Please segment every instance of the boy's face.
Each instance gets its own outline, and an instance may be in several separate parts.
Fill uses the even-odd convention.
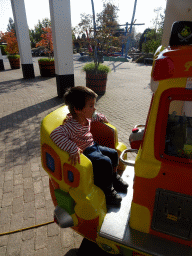
[[[90,118],[88,119],[92,118],[92,116],[95,110],[96,110],[95,107],[96,99],[88,99],[86,102],[85,106],[81,111],[83,115],[85,118]]]

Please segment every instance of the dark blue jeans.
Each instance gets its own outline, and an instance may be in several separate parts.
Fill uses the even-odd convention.
[[[112,187],[113,183],[113,172],[114,168],[118,166],[118,162],[119,162],[118,158],[118,154],[116,150],[114,149],[98,145],[96,142],[94,145],[89,147],[84,150],[83,154],[88,158],[91,160],[93,167],[94,180],[94,184],[102,189],[104,192]]]

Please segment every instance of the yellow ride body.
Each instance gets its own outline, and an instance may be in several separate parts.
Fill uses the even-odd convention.
[[[61,125],[66,116],[69,112],[67,106],[63,106],[46,116],[43,120],[41,126],[41,153],[42,165],[44,169],[48,174],[50,178],[51,189],[51,193],[55,206],[62,200],[62,199],[55,200],[55,194],[56,192],[63,196],[63,200],[67,202],[62,205],[62,201],[60,204],[69,212],[73,220],[74,224],[73,228],[78,232],[87,238],[93,241],[96,241],[98,232],[101,226],[107,212],[105,196],[102,190],[94,184],[93,170],[91,161],[87,157],[82,154],[80,156],[80,164],[77,164],[73,167],[68,160],[69,154],[61,149],[51,140],[50,135],[54,129]],[[115,147],[119,154],[120,155],[122,151],[126,149],[126,146],[118,141],[116,128],[108,123],[103,125],[113,133],[113,138],[107,138],[106,141],[113,139]],[[124,170],[124,165],[120,163],[119,168],[121,172]],[[73,175],[73,181],[71,182],[67,174]],[[50,162],[52,162],[52,168],[50,163]],[[103,133],[103,130],[99,132]]]

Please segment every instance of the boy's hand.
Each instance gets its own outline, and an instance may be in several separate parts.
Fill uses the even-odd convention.
[[[71,162],[72,165],[76,165],[78,162],[80,165],[80,154],[83,152],[81,150],[77,150],[79,151],[74,155],[69,155],[69,157],[68,161],[72,161]]]

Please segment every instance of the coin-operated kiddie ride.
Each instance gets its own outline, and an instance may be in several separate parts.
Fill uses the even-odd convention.
[[[41,127],[41,137],[42,165],[49,175],[50,179],[50,190],[53,202],[56,208],[54,213],[55,221],[61,227],[71,227],[86,238],[98,244],[103,250],[113,254],[132,255],[158,255],[187,256],[192,255],[192,22],[181,21],[173,24],[169,47],[164,50],[161,46],[156,52],[152,69],[151,86],[153,94],[145,128],[140,125],[134,128],[130,137],[131,149],[127,149],[123,143],[118,142],[116,129],[111,124],[95,123],[92,128],[92,132],[97,142],[103,145],[116,148],[120,156],[122,162],[118,168],[129,185],[127,194],[122,194],[121,208],[107,208],[104,194],[101,189],[95,186],[91,162],[82,154],[80,165],[72,166],[68,161],[68,154],[57,147],[50,138],[50,133],[61,124],[68,111],[66,106],[59,108],[44,118]],[[126,160],[126,154],[133,151],[138,151],[135,164]],[[123,165],[127,165],[125,171]]]

